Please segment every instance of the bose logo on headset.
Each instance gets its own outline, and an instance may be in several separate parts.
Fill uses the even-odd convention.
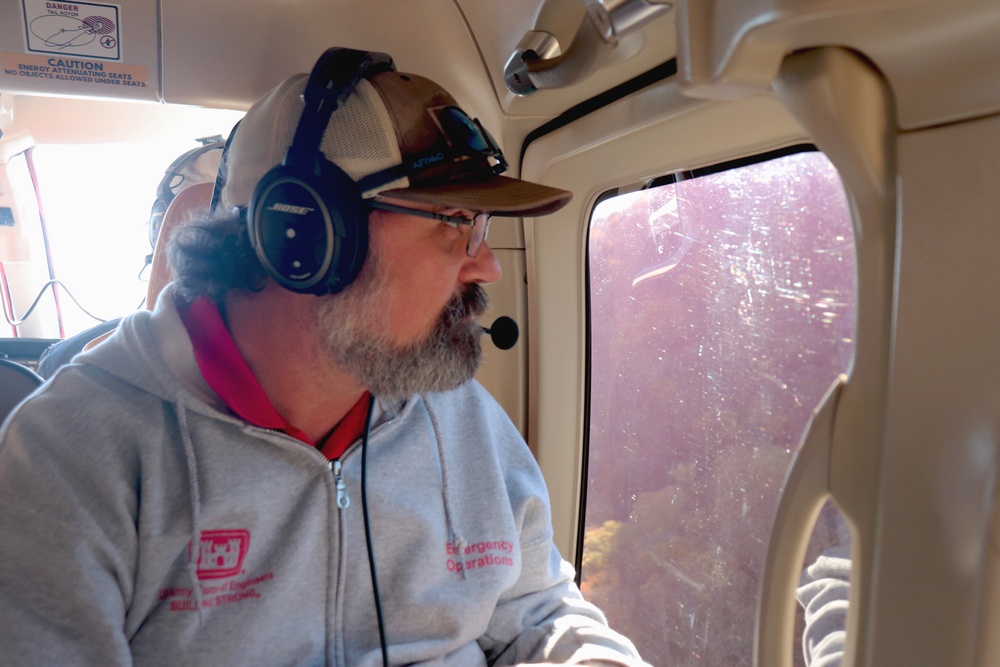
[[[271,211],[291,213],[298,215],[306,215],[316,209],[312,208],[281,203],[273,203],[267,210]]]
[[[383,71],[396,71],[388,54],[332,47],[319,58],[308,78],[302,97],[305,104],[291,143],[281,164],[264,175],[255,187],[246,212],[249,237],[258,258],[269,275],[288,290],[320,296],[343,290],[357,277],[369,250],[367,213],[358,184],[322,153],[321,142],[333,113],[350,94],[359,80]],[[225,177],[220,169],[216,191],[221,193]],[[231,142],[240,124],[231,132]],[[213,195],[213,205],[220,198]]]

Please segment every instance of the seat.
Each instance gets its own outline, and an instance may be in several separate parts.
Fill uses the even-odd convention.
[[[51,378],[57,369],[67,364],[92,341],[116,329],[122,318],[118,317],[98,324],[50,346],[40,355],[37,366],[37,372],[42,378],[47,379]]]
[[[0,358],[0,423],[2,423],[14,408],[33,391],[44,382],[43,378],[25,366],[6,359]]]
[[[214,189],[214,182],[204,182],[190,185],[178,193],[171,202],[164,215],[157,242],[154,250],[148,283],[146,302],[147,308],[153,309],[161,291],[172,280],[166,254],[168,242],[178,223],[191,219],[193,215],[207,211],[210,206]]]

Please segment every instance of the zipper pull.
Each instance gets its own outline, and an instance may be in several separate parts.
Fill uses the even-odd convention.
[[[341,470],[341,463],[339,460],[329,461],[329,466],[334,476],[336,488],[336,503],[339,509],[344,510],[350,505],[350,499],[347,493],[345,484],[342,477]]]

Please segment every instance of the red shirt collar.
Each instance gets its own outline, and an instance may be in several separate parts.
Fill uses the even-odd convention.
[[[238,349],[223,319],[218,305],[205,297],[200,297],[186,307],[179,307],[180,316],[191,340],[198,366],[206,382],[232,412],[249,423],[265,428],[281,431],[310,445],[317,446],[304,432],[287,421],[274,407]],[[366,392],[337,425],[319,448],[328,459],[333,460],[340,457],[351,443],[363,434],[370,394]]]

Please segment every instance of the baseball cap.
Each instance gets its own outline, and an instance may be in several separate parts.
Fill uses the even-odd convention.
[[[439,85],[423,76],[387,70],[359,80],[350,96],[333,113],[320,143],[323,155],[358,183],[364,198],[380,196],[447,207],[474,210],[501,216],[536,216],[552,213],[566,205],[572,195],[567,191],[499,174],[507,165],[498,147],[482,125],[463,111],[452,96]],[[256,185],[269,170],[281,164],[290,145],[304,107],[302,95],[308,78],[304,73],[289,77],[257,101],[242,120],[227,153],[221,202],[226,207],[246,207]]]

